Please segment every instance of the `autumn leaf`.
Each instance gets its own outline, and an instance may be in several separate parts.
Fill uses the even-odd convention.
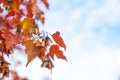
[[[43,48],[40,49],[40,54],[37,56],[43,61],[45,57],[45,49]]]
[[[58,45],[59,43],[59,46],[63,47],[66,51],[66,46],[61,36],[60,37],[60,32],[57,31],[56,33],[52,34],[52,36],[54,40]]]
[[[4,38],[2,39],[6,39],[5,40],[6,49],[9,50],[12,48],[13,48],[14,45],[19,43],[18,38],[16,36],[9,32],[6,32],[3,34],[0,35]],[[8,33],[10,34],[5,34]]]
[[[22,13],[23,15],[22,10],[12,10],[9,12],[8,13],[6,16],[7,19],[8,17],[18,15],[19,17]]]
[[[14,10],[18,10],[20,5],[20,4],[19,0],[13,0],[12,4],[11,5],[11,9]]]
[[[27,62],[26,67],[37,55],[38,57],[39,52],[40,54],[39,50],[40,52],[40,47],[39,46],[35,46],[33,43],[34,40],[29,40],[27,41],[26,41],[22,44],[24,45],[26,49],[25,50],[28,57],[27,58]]]
[[[43,3],[47,9],[49,9],[49,5],[47,0],[42,0]]]
[[[0,2],[1,4],[3,0],[0,0]]]
[[[54,61],[54,55],[58,56],[56,57],[59,58],[63,59],[67,61],[66,57],[63,55],[63,51],[60,50],[58,45],[52,45],[49,50],[51,52],[49,54]]]
[[[6,18],[12,16],[13,16],[17,13],[16,12],[12,10],[12,11],[9,12],[6,16]]]
[[[10,21],[6,21],[5,23],[5,27],[8,29],[13,29],[13,27]]]
[[[27,17],[28,17],[32,18],[33,14],[32,11],[32,7],[31,9],[32,5],[33,4],[28,3],[26,4],[27,12]]]
[[[22,29],[22,33],[25,34],[26,31],[31,29],[33,26],[33,19],[31,18],[25,18],[22,22],[23,25],[21,31]]]
[[[3,11],[2,7],[1,9],[0,7],[0,13],[4,12]]]
[[[5,19],[0,16],[0,26],[3,26],[5,22]]]

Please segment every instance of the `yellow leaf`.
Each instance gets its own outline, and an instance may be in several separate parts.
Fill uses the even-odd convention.
[[[23,24],[22,27],[21,31],[22,29],[22,34],[23,34],[28,30],[30,30],[33,26],[33,19],[29,18],[25,18],[22,23]]]

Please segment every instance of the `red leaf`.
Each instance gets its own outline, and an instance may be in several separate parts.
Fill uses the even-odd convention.
[[[49,50],[51,52],[49,54],[54,61],[54,55],[58,56],[56,57],[58,58],[65,59],[67,61],[66,57],[63,55],[63,51],[60,50],[58,45],[52,45]]]
[[[45,5],[48,10],[49,8],[49,4],[47,0],[42,0],[43,4]]]
[[[12,16],[13,16],[17,13],[14,11],[10,11],[6,16],[6,18]]]
[[[11,23],[9,22],[11,21],[6,21],[5,23],[5,27],[8,29],[13,29],[13,27]]]
[[[27,62],[26,67],[37,55],[38,57],[39,52],[40,54],[39,50],[40,52],[40,47],[36,46],[33,44],[33,40],[28,40],[24,42],[23,45],[25,46],[26,50],[25,50],[28,57],[27,58]]]
[[[0,15],[0,26],[3,26],[5,22],[5,18],[4,20]]]
[[[66,51],[66,46],[61,36],[60,37],[60,32],[57,31],[56,33],[52,34],[52,36],[56,43],[60,45],[59,46],[63,47]]]
[[[2,7],[1,9],[0,7],[0,13],[4,12],[3,11]]]
[[[11,33],[7,31],[5,31],[3,35],[2,33],[1,35],[5,40],[6,49],[9,50],[12,48],[13,48],[14,45],[19,43],[19,42],[16,36]]]
[[[0,0],[0,2],[1,4],[3,0]]]
[[[45,49],[43,48],[40,49],[40,54],[37,56],[43,61],[45,57]]]
[[[6,16],[6,18],[11,16],[20,15],[22,13],[18,10],[13,10],[9,12],[8,13]]]
[[[27,17],[28,17],[32,18],[33,14],[31,6],[33,5],[29,3],[26,4],[27,12]]]

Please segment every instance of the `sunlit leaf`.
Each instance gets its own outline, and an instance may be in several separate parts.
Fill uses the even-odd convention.
[[[50,53],[49,54],[54,61],[54,55],[58,56],[56,57],[59,58],[63,59],[67,61],[66,57],[63,55],[63,51],[60,50],[58,45],[53,45],[50,47],[50,51],[49,49]]]
[[[19,0],[13,0],[12,4],[11,5],[11,9],[14,10],[18,10],[20,5],[20,4]]]
[[[5,22],[5,19],[0,16],[0,26],[3,26]]]
[[[33,14],[32,9],[32,4],[28,3],[26,4],[27,12],[27,17],[28,17],[32,18]]]
[[[26,49],[25,50],[28,57],[27,58],[27,62],[26,67],[37,55],[38,57],[39,52],[40,54],[39,50],[40,52],[40,47],[36,46],[33,44],[33,40],[30,40],[26,41],[22,44],[24,45]]]
[[[63,47],[66,51],[66,46],[61,36],[60,37],[60,32],[57,31],[56,33],[52,34],[52,36],[56,43],[60,45],[59,46]]]
[[[45,57],[45,49],[43,48],[40,49],[40,54],[37,56],[43,61]]]
[[[3,11],[2,7],[1,9],[0,7],[0,13],[4,12]]]
[[[19,16],[23,13],[22,12],[21,10],[12,10],[9,12],[8,13],[6,16],[6,18],[11,16],[15,16],[15,15]]]
[[[13,29],[13,27],[10,21],[6,21],[5,23],[5,27],[8,29]]]
[[[33,27],[33,19],[29,18],[25,18],[22,22],[23,26],[22,27],[22,32],[23,34],[28,30]]]
[[[12,48],[13,48],[14,45],[19,43],[18,38],[14,35],[11,33],[7,31],[6,31],[2,34],[1,34],[3,38],[4,40],[5,38],[5,41],[6,49],[9,50]]]

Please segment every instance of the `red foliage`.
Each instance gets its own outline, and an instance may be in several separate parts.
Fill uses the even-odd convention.
[[[1,9],[0,7],[0,13],[4,12],[3,11],[2,7]]]
[[[60,33],[58,30],[56,33],[48,35],[49,33],[44,31],[40,31],[39,28],[38,23],[36,22],[40,21],[43,25],[45,21],[44,12],[37,6],[38,2],[42,2],[47,9],[49,9],[49,4],[47,0],[0,0],[0,4],[1,3],[4,5],[0,5],[0,14],[7,10],[7,14],[3,16],[0,16],[0,73],[2,73],[4,78],[4,76],[8,77],[10,72],[9,67],[10,63],[9,63],[4,59],[3,55],[7,55],[8,56],[12,54],[14,49],[16,45],[21,44],[24,46],[25,46],[25,52],[27,56],[27,62],[26,66],[34,59],[37,57],[42,61],[41,67],[45,67],[52,70],[52,69],[54,66],[51,59],[55,60],[54,59],[54,56],[57,56],[56,57],[67,61],[67,60],[61,49],[60,51],[60,47],[64,48],[66,51],[66,46],[61,36],[60,37]],[[12,71],[11,71],[13,78],[12,80],[28,80],[25,78],[20,78],[16,72]],[[21,9],[20,7],[21,5],[24,6],[25,9]],[[27,12],[22,12],[25,11]],[[4,10],[3,8],[4,6]],[[53,43],[54,42],[56,43]]]
[[[66,57],[63,55],[63,51],[60,50],[58,45],[53,45],[51,46],[49,51],[50,51],[49,55],[50,55],[53,60],[54,58],[54,54],[55,56],[56,54],[57,58],[65,59],[67,61]]]
[[[56,33],[52,34],[52,36],[55,41],[58,45],[62,47],[66,50],[66,46],[64,42],[63,41],[62,37],[60,36],[60,32],[57,31]]]
[[[13,34],[5,30],[2,34],[0,34],[2,36],[2,40],[3,38],[6,46],[6,49],[7,51],[12,48],[14,47],[14,45],[19,43],[19,41],[17,37]]]

